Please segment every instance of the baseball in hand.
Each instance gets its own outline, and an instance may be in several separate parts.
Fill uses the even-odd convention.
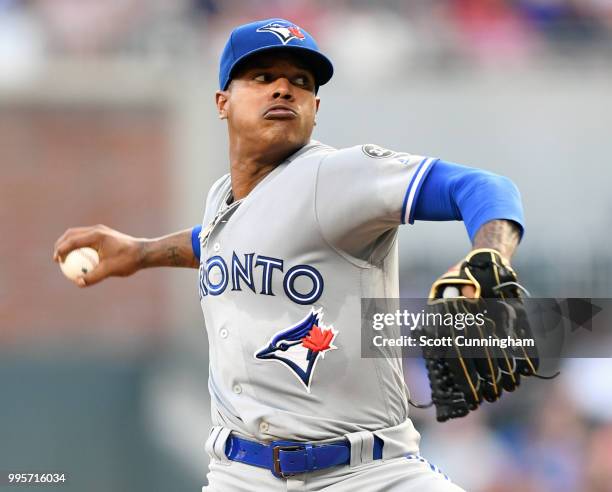
[[[445,298],[453,298],[461,296],[461,294],[458,288],[454,286],[448,286],[443,290],[442,297]]]
[[[65,276],[74,281],[85,274],[93,270],[99,264],[99,255],[95,249],[87,247],[84,247],[73,250],[67,254],[63,262],[60,262],[60,267]]]

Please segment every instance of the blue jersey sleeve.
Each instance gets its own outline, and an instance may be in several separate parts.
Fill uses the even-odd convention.
[[[191,235],[191,241],[193,253],[195,257],[199,260],[200,260],[200,246],[199,235],[202,229],[202,225],[198,225],[194,227],[193,227]]]
[[[493,173],[439,160],[430,169],[419,191],[412,215],[409,219],[410,224],[416,220],[431,221],[463,220],[471,241],[482,224],[495,219],[503,219],[515,222],[520,228],[521,238],[524,230],[524,215],[519,191],[510,179]]]

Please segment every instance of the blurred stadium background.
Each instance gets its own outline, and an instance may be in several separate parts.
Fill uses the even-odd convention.
[[[612,0],[413,0],[357,1],[113,0],[0,0],[0,325],[0,471],[65,471],[69,478],[62,491],[196,491],[205,482],[206,458],[203,446],[210,422],[207,392],[207,343],[197,296],[196,271],[144,271],[129,279],[113,279],[83,292],[66,281],[50,258],[54,241],[67,227],[103,223],[132,235],[154,237],[199,223],[207,188],[227,168],[225,125],[217,120],[214,105],[218,55],[231,27],[244,21],[274,16],[287,17],[314,34],[335,63],[336,77],[321,90],[322,104],[314,137],[337,147],[371,142],[398,150],[437,156],[509,175],[522,190],[527,216],[527,234],[513,263],[535,296],[611,297],[612,291],[611,216]],[[412,411],[422,435],[422,453],[469,491],[611,492],[612,486],[612,365],[608,358],[564,361],[563,376],[550,384],[538,381],[465,419],[448,424],[435,424],[431,411]],[[433,279],[468,251],[469,243],[462,224],[421,223],[401,229],[402,289],[405,296],[425,296]],[[416,398],[424,400],[428,393],[420,365],[410,360],[405,371]]]

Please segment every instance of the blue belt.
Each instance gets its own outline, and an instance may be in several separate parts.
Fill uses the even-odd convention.
[[[243,439],[231,434],[226,441],[225,452],[228,459],[250,465],[268,469],[277,477],[284,478],[295,475],[342,465],[348,465],[350,461],[350,443],[346,440],[339,441],[326,444],[313,444],[305,442],[283,441],[274,441],[268,444]],[[383,440],[374,436],[373,459],[382,459]]]

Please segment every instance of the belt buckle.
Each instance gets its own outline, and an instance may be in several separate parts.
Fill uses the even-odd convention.
[[[303,472],[285,473],[281,470],[279,454],[281,450],[284,451],[295,451],[305,449],[305,446],[301,445],[283,445],[279,444],[272,447],[272,457],[273,469],[272,471],[273,475],[279,478],[285,478],[296,475]]]

